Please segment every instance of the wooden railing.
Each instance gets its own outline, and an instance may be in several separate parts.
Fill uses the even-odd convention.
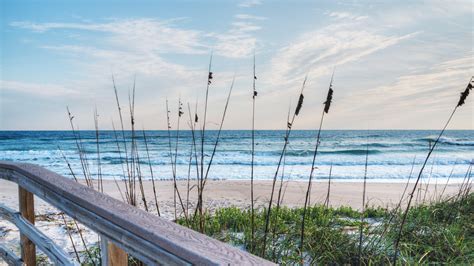
[[[12,265],[35,265],[36,253],[36,247],[43,251],[50,259],[54,263],[58,265],[73,265],[77,264],[59,247],[38,230],[34,225],[34,194],[38,197],[99,234],[101,238],[102,265],[128,265],[128,254],[148,265],[271,265],[272,263],[243,251],[167,220],[156,216],[96,191],[37,165],[21,163],[0,162],[0,178],[17,183],[19,187],[19,212],[3,206],[0,207],[0,217],[16,225],[20,232],[21,258],[0,244],[0,257]]]

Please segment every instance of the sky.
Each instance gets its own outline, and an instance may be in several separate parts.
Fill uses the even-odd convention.
[[[94,129],[94,109],[97,108],[100,129],[112,129],[112,122],[119,123],[112,81],[114,77],[124,115],[128,114],[129,93],[134,83],[136,88],[135,111],[136,127],[148,129],[167,129],[166,104],[168,99],[172,129],[176,128],[179,99],[183,102],[185,122],[189,119],[188,108],[203,115],[209,63],[212,54],[213,81],[209,89],[207,129],[218,128],[224,108],[226,97],[234,77],[235,81],[223,129],[250,129],[252,124],[252,104],[253,60],[255,54],[256,87],[257,92],[255,122],[257,129],[285,129],[288,110],[294,111],[303,79],[307,76],[303,109],[293,125],[293,129],[314,129],[318,127],[331,76],[334,72],[333,86],[334,94],[331,108],[324,121],[324,129],[441,129],[474,72],[473,57],[473,2],[469,1],[283,1],[257,0],[221,1],[43,1],[5,0],[0,2],[0,130],[69,130],[66,106],[70,109],[77,127],[83,129]],[[474,94],[457,112],[449,129],[474,129]],[[188,128],[184,121],[181,128]]]

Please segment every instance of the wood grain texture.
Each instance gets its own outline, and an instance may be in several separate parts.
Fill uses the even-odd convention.
[[[5,162],[0,162],[0,177],[15,182],[31,191],[35,194],[97,232],[107,237],[115,244],[147,264],[173,264],[182,265],[187,263],[201,265],[273,265],[272,263],[209,237],[114,199],[36,165]]]
[[[32,224],[17,212],[1,204],[0,205],[0,216],[1,218],[14,224],[20,231],[26,237],[30,240],[41,250],[48,256],[53,263],[60,265],[77,265],[70,259],[68,254],[66,253],[50,239],[40,231]]]
[[[33,224],[35,223],[34,200],[34,195],[25,189],[19,186],[18,190],[19,200],[19,208],[21,216],[26,220]],[[24,234],[20,232],[21,258],[27,266],[36,266],[36,248],[33,242]]]
[[[128,264],[128,256],[126,252],[117,246],[112,243],[108,243],[108,265],[113,266],[127,266]]]

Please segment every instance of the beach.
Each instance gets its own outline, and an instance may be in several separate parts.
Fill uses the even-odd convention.
[[[68,233],[70,232],[78,250],[84,250],[81,237],[77,231],[81,231],[85,242],[88,246],[98,242],[98,235],[81,224],[77,228],[71,219],[66,216],[68,229],[64,225],[63,217],[58,210],[36,197],[35,203],[36,225],[39,229],[73,256],[73,248]],[[209,180],[206,185],[204,195],[205,209],[212,212],[220,208],[233,206],[244,209],[249,209],[250,202],[250,180]],[[406,181],[396,182],[380,182],[368,181],[367,186],[367,202],[368,206],[392,208],[397,205],[406,185]],[[362,193],[363,183],[351,181],[331,181],[329,205],[334,207],[349,206],[356,209],[360,209],[362,205]],[[301,181],[284,181],[282,188],[282,205],[290,207],[303,207],[307,182]],[[157,196],[162,217],[173,220],[174,218],[173,181],[155,181]],[[3,220],[0,220],[0,242],[15,252],[19,255],[19,232],[15,226]],[[17,184],[0,179],[0,201],[7,206],[14,209],[18,209]],[[254,183],[254,190],[256,202],[258,208],[267,206],[271,192],[272,180],[263,181],[259,180]],[[323,203],[327,195],[328,181],[314,181],[311,191],[311,204]],[[438,197],[445,186],[446,182],[436,181],[431,180],[426,196],[427,201]],[[146,179],[143,184],[148,206],[150,212],[156,213],[152,182]],[[111,180],[103,180],[104,192],[105,193],[121,201],[121,195],[115,182]],[[181,180],[177,184],[184,205],[186,205],[188,182]],[[189,206],[191,210],[197,196],[196,189],[192,187],[197,180],[190,180]],[[451,183],[446,186],[444,196],[456,194],[460,188],[460,183]],[[426,186],[422,183],[419,199],[425,198],[425,190]],[[274,199],[277,199],[280,181],[277,180]],[[414,183],[410,182],[408,186],[408,192],[413,188]],[[136,195],[142,209],[141,195]],[[120,191],[124,191],[123,183],[119,182]],[[140,188],[137,182],[137,194]],[[179,204],[177,210],[179,216],[180,210]],[[78,182],[85,183],[83,179]]]
[[[205,207],[211,211],[217,208],[233,206],[247,209],[250,205],[250,180],[209,180],[205,187],[204,195]],[[367,206],[392,208],[398,204],[406,186],[406,182],[367,182]],[[330,191],[330,207],[350,206],[355,209],[360,209],[362,205],[363,182],[332,181]],[[290,207],[303,207],[307,186],[307,182],[301,181],[284,181],[282,189],[282,205]],[[173,191],[173,181],[155,181],[156,191],[161,213],[164,218],[172,219],[174,214]],[[269,201],[273,181],[265,180],[254,181],[255,205],[264,207]],[[0,200],[7,206],[17,208],[18,197],[16,184],[1,180]],[[327,180],[313,182],[311,193],[311,204],[323,203],[326,198],[328,185]],[[121,195],[115,182],[110,180],[104,180],[104,193],[122,201]],[[440,183],[436,184],[432,181],[429,186],[426,195],[426,201],[438,197],[447,183]],[[155,208],[152,182],[147,180],[143,184],[148,207],[154,212]],[[187,192],[187,181],[180,180],[177,184],[183,203],[186,204]],[[446,186],[444,196],[451,195],[459,191],[460,184],[451,183]],[[44,201],[38,200],[35,207],[38,214],[52,209]],[[191,187],[197,182],[191,179],[190,184],[191,189],[189,195],[190,207],[194,203],[197,197],[197,189]],[[275,200],[278,192],[280,181],[278,180],[275,186]],[[426,185],[422,182],[422,190],[419,194],[424,197]],[[125,190],[122,181],[117,182],[123,194]],[[141,203],[139,207],[144,208],[141,199],[141,194],[137,194],[137,200]],[[412,189],[414,184],[410,181],[406,194]],[[137,181],[137,193],[139,186]]]

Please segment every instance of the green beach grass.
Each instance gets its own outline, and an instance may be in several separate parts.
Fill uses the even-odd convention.
[[[417,205],[410,208],[399,245],[398,264],[471,264],[474,260],[474,224],[474,194],[469,194],[461,197],[454,197],[430,204]],[[321,205],[307,207],[305,238],[303,250],[304,263],[313,264],[358,264],[359,231],[361,213],[349,207],[327,208]],[[394,254],[394,244],[403,213],[382,208],[367,208],[364,212],[365,221],[362,225],[364,237],[361,260],[361,264],[366,265],[390,264]],[[293,208],[281,207],[272,211],[271,228],[276,233],[270,237],[265,258],[280,264],[301,264],[299,245],[302,208]],[[246,250],[250,252],[251,236],[250,211],[231,207],[217,210],[214,214],[205,214],[204,233],[215,238]],[[257,255],[262,253],[265,217],[266,209],[255,210],[255,249],[253,253]],[[199,229],[199,223],[192,223],[188,225],[195,230]],[[177,219],[179,224],[186,225],[185,219]]]

